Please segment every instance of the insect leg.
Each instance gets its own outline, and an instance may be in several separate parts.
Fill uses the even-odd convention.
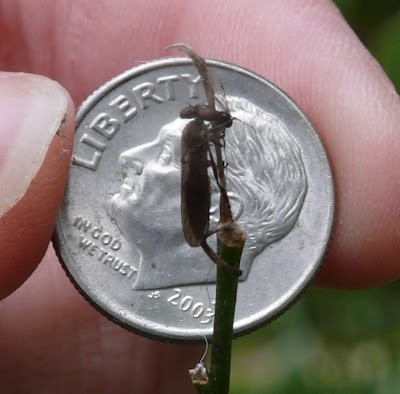
[[[221,184],[220,184],[218,175],[217,166],[212,154],[210,147],[208,149],[210,160],[209,160],[213,173],[215,179],[218,186],[220,190],[221,193],[223,191],[221,190],[225,190]]]
[[[233,267],[221,259],[209,246],[204,239],[201,244],[201,246],[209,258],[216,264],[226,271],[239,278],[242,274],[242,270],[238,268]]]

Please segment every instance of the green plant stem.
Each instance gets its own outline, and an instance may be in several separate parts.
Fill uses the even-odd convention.
[[[238,278],[217,266],[217,276],[216,297],[213,338],[210,364],[209,383],[206,385],[207,393],[215,393],[222,394],[229,393],[231,354],[233,335],[233,326],[237,292]],[[232,223],[227,230],[218,234],[217,251],[219,257],[234,267],[239,268],[241,256],[245,240],[245,234],[236,224]]]

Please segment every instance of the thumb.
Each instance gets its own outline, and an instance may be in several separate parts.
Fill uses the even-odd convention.
[[[67,92],[57,83],[41,76],[21,73],[0,73],[0,268],[0,299],[5,297],[21,285],[31,274],[43,257],[51,236],[67,178],[73,139],[73,104]]]

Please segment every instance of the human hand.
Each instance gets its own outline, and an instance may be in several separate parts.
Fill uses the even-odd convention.
[[[0,61],[0,69],[37,73],[55,79],[68,89],[77,104],[104,82],[141,61],[167,56],[162,48],[174,42],[188,42],[202,56],[236,63],[255,71],[275,83],[293,97],[315,125],[328,151],[336,181],[338,205],[336,227],[329,254],[318,279],[319,284],[340,287],[363,287],[396,279],[400,272],[398,263],[400,222],[399,143],[396,133],[400,119],[400,101],[390,82],[330,2],[319,0],[248,2],[231,1],[226,3],[177,1],[159,4],[146,1],[131,3],[98,1],[95,7],[81,0],[63,3],[40,0],[33,2],[2,0],[0,4],[0,29],[3,39]],[[41,265],[24,285],[0,304],[0,345],[3,362],[0,368],[0,391],[11,392],[168,392],[188,392],[190,384],[186,372],[200,357],[202,349],[163,344],[140,338],[112,324],[87,305],[69,282],[51,250]],[[30,274],[41,259],[50,238],[67,173],[73,128],[73,110],[63,90],[48,81],[54,91],[33,99],[31,90],[44,88],[21,85],[30,78],[0,76],[0,147],[1,213],[7,209],[7,201],[17,201],[0,221],[0,250],[2,258],[0,293],[3,297],[17,288]],[[5,183],[7,174],[2,172],[16,147],[10,139],[20,135],[19,152],[12,162],[14,168],[22,168],[32,150],[27,138],[29,130],[24,122],[28,122],[43,147],[32,158],[35,163],[11,178],[16,181],[11,187]],[[29,110],[40,100],[47,110],[35,110],[36,119]],[[55,135],[59,122],[62,134]],[[60,125],[66,111],[67,122]]]

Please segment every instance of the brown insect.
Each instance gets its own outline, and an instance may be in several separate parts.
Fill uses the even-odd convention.
[[[181,214],[183,231],[186,240],[190,246],[195,247],[200,246],[203,240],[208,236],[209,224],[209,215],[211,194],[210,187],[210,181],[207,170],[208,166],[212,167],[213,173],[218,185],[221,189],[217,168],[212,152],[210,148],[210,144],[218,144],[222,138],[226,127],[232,126],[232,117],[228,111],[218,111],[209,107],[207,104],[198,104],[196,105],[183,108],[180,113],[180,117],[184,119],[189,118],[195,118],[185,126],[182,136],[181,155],[181,183],[182,187],[181,198]],[[213,122],[214,126],[206,125],[205,121]]]
[[[206,239],[209,235],[209,216],[211,196],[210,183],[207,166],[211,165],[216,180],[221,192],[225,189],[219,182],[218,170],[209,143],[217,144],[224,134],[226,127],[232,126],[232,117],[228,111],[218,111],[205,104],[198,104],[183,108],[180,113],[180,118],[195,118],[185,126],[182,136],[181,173],[181,209],[182,227],[185,238],[189,245],[193,247],[201,246],[212,261],[237,277],[243,273],[240,269],[234,268],[221,259],[207,244]],[[213,122],[212,125],[206,125],[205,121]]]
[[[226,194],[224,168],[219,168],[216,163],[210,145],[214,145],[217,161],[222,162],[220,149],[224,144],[225,129],[231,126],[233,122],[222,86],[220,95],[215,94],[216,85],[212,80],[204,60],[189,47],[178,43],[177,48],[182,50],[192,58],[203,80],[207,98],[209,104],[198,104],[194,106],[187,106],[180,111],[180,117],[184,119],[194,119],[185,126],[182,134],[181,151],[181,213],[183,233],[188,244],[193,247],[201,246],[212,261],[238,277],[243,273],[240,269],[234,268],[221,259],[206,243],[206,239],[209,235],[209,215],[211,200],[210,180],[207,168],[211,165],[215,179],[219,187],[224,204],[224,208],[228,210],[228,220],[231,216],[229,202]],[[216,99],[224,110],[214,109]],[[221,210],[221,219],[223,215]]]

